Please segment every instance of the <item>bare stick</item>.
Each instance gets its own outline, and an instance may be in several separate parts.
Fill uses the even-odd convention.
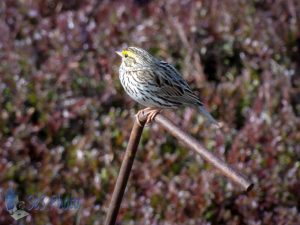
[[[109,207],[109,208],[104,225],[114,225],[116,221],[118,214],[119,209],[121,204],[124,193],[133,164],[137,149],[141,136],[146,120],[144,119],[147,119],[143,116],[142,118],[139,118],[139,123],[137,122],[138,118],[136,118],[132,129],[128,145],[125,154],[121,167],[117,180]]]
[[[131,133],[128,145],[125,154],[118,177],[109,207],[109,208],[104,225],[114,225],[116,221],[124,193],[128,180],[132,167],[137,149],[141,136],[148,114],[143,113],[138,113],[139,117],[135,121]],[[160,114],[155,117],[155,121],[177,138],[187,145],[190,148],[195,151],[199,154],[210,163],[218,169],[226,176],[231,180],[240,185],[244,190],[249,191],[253,188],[253,184],[238,172],[216,156],[212,153],[205,149],[198,141],[176,126],[170,121]]]
[[[159,114],[155,117],[155,121],[159,124],[165,129],[178,139],[182,141],[184,143],[190,148],[195,151],[199,154],[207,161],[217,168],[220,172],[239,185],[246,191],[250,191],[253,187],[253,183],[246,178],[237,171],[231,167],[226,163],[203,147],[197,140],[176,126],[170,121],[160,114]]]

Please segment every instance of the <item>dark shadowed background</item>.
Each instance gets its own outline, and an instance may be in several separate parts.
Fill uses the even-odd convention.
[[[65,210],[53,207],[42,210],[30,210],[25,224],[61,224],[102,225],[121,163],[130,132],[134,115],[140,107],[125,94],[118,79],[118,67],[121,61],[114,52],[128,46],[143,47],[156,56],[174,64],[215,117],[226,124],[223,132],[212,129],[196,110],[188,108],[165,112],[174,122],[189,132],[210,150],[247,175],[256,185],[253,191],[244,195],[238,187],[229,182],[199,157],[180,145],[176,139],[154,124],[146,128],[120,212],[117,224],[201,224],[300,224],[300,30],[300,2],[296,0],[253,0],[249,1],[227,0],[132,1],[60,0],[1,0],[0,5],[0,204],[0,224],[16,224],[6,211],[3,197],[9,187],[13,187],[21,199],[26,200],[26,196],[33,194],[51,196],[70,196],[81,199],[81,210]]]

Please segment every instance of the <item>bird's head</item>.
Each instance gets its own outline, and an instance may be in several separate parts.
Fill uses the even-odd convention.
[[[127,67],[137,68],[140,67],[151,66],[154,62],[155,64],[156,60],[151,54],[144,50],[140,48],[134,47],[130,47],[123,50],[119,52],[115,52],[122,58],[122,64]]]

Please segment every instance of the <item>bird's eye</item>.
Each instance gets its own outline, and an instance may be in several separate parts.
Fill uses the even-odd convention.
[[[126,52],[124,56],[126,59],[128,56],[128,54]]]

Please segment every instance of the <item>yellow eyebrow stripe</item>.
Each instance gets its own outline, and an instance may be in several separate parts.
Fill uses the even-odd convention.
[[[122,54],[123,56],[128,55],[129,57],[133,57],[136,55],[130,51],[126,50],[122,50]]]

